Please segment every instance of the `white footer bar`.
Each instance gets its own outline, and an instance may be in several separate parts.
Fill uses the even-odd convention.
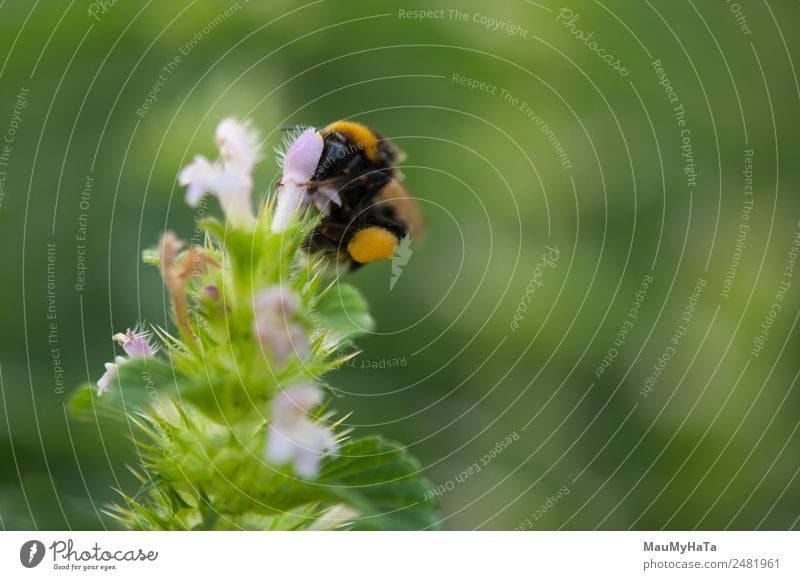
[[[0,532],[0,578],[168,578],[168,574],[202,573],[202,578],[265,578],[375,580],[418,578],[477,578],[495,580],[510,578],[656,578],[800,579],[800,532],[430,532],[426,533],[304,532],[30,532]]]

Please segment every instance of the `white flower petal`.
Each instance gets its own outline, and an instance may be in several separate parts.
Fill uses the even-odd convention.
[[[312,422],[304,418],[299,418],[289,425],[270,425],[266,451],[267,460],[280,465],[292,462],[295,472],[302,477],[309,479],[316,477],[323,455],[326,451],[335,452],[338,446],[332,433],[324,425]]]
[[[314,173],[316,169],[324,147],[324,141],[316,129],[308,128],[300,134],[288,148],[283,159],[283,182],[290,181],[297,183],[303,183],[309,180]]]
[[[112,380],[116,377],[119,365],[123,364],[127,359],[121,356],[117,356],[114,363],[105,363],[104,365],[106,370],[102,377],[97,382],[98,392],[98,396],[102,396],[103,393],[107,391]]]
[[[254,314],[253,331],[265,351],[271,352],[275,362],[280,365],[284,364],[294,352],[300,359],[305,359],[310,353],[307,332],[302,326],[292,320],[299,307],[299,301],[294,292],[286,286],[274,286],[265,289],[254,297]]]
[[[203,197],[208,191],[208,185],[214,181],[215,177],[220,170],[203,156],[199,155],[194,158],[192,163],[181,170],[178,179],[180,185],[188,187],[186,195],[186,203],[191,207],[197,207]]]
[[[306,414],[319,405],[323,399],[323,394],[320,388],[312,384],[304,384],[282,390],[276,394],[273,404],[273,408],[272,419],[274,424],[290,424],[299,418],[303,418]]]
[[[323,454],[327,450],[336,448],[336,442],[330,431],[324,425],[304,421],[304,425],[296,433],[296,449],[294,465],[295,472],[302,477],[309,479],[316,477]]]
[[[201,155],[196,156],[191,164],[182,169],[178,178],[180,184],[187,187],[186,202],[192,207],[197,207],[204,195],[210,193],[217,197],[230,224],[235,227],[245,226],[255,221],[251,205],[251,197],[253,186],[251,171],[258,158],[258,136],[245,125],[231,119],[226,119],[217,127],[216,138],[223,164],[213,163]]]
[[[292,352],[292,346],[287,334],[279,330],[271,323],[267,323],[262,320],[256,323],[255,330],[258,339],[262,349],[272,355],[272,359],[278,368],[284,367]]]
[[[279,392],[275,397],[272,407],[272,415],[268,432],[266,456],[269,461],[279,464],[293,463],[294,470],[299,476],[309,479],[316,477],[324,452],[337,452],[338,445],[332,432],[323,424],[309,420],[305,415],[318,406],[323,400],[322,390],[314,384],[302,384]]]
[[[266,458],[271,462],[280,465],[288,463],[294,458],[296,446],[293,441],[273,425],[269,426],[266,454]]]
[[[322,454],[316,450],[304,449],[300,449],[294,462],[294,471],[300,476],[306,479],[314,479],[318,473],[320,463],[322,458]]]
[[[307,335],[307,331],[302,327],[296,324],[292,324],[287,327],[288,335],[288,341],[294,354],[301,360],[307,360],[311,353],[311,351]]]
[[[299,305],[299,301],[293,291],[286,286],[280,285],[276,285],[267,288],[258,293],[254,298],[254,307],[256,318],[273,317],[278,317],[285,318],[293,315],[297,312]]]
[[[111,338],[121,345],[130,358],[144,357],[148,357],[153,355],[155,351],[150,344],[149,339],[149,333],[143,332],[138,332],[128,329],[126,333],[118,333]]]
[[[293,220],[302,207],[310,203],[306,184],[314,174],[322,152],[324,143],[318,132],[312,127],[302,132],[289,147],[283,159],[283,172],[278,189],[276,206],[271,225],[273,232],[283,232]]]
[[[212,185],[216,192],[227,219],[233,226],[245,225],[254,219],[251,203],[251,195],[253,184],[251,176],[242,174],[238,176],[232,173],[224,172],[219,177],[216,183]]]
[[[216,132],[216,140],[226,171],[239,172],[249,174],[259,158],[259,135],[247,123],[243,123],[233,118],[225,118],[218,126]]]
[[[277,200],[273,217],[272,216],[271,228],[273,232],[278,233],[282,232],[295,220],[301,209],[307,205],[310,200],[306,193],[307,187],[292,181],[282,182],[278,187]]]

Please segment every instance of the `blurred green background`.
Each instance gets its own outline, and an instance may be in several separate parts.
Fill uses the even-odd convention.
[[[366,267],[351,278],[368,297],[379,331],[361,341],[363,355],[328,379],[347,396],[335,402],[361,434],[378,432],[407,444],[441,492],[441,513],[446,529],[788,529],[800,525],[798,341],[800,278],[791,254],[800,216],[797,193],[800,90],[793,61],[800,53],[792,25],[800,21],[798,2],[572,1],[566,10],[548,0],[460,3],[313,1],[104,2],[7,0],[0,3],[0,212],[3,300],[0,316],[0,520],[4,529],[100,529],[114,526],[100,511],[118,486],[132,490],[130,434],[109,427],[68,422],[63,405],[78,384],[97,380],[114,353],[110,336],[141,320],[166,324],[166,308],[159,273],[139,260],[166,227],[189,238],[194,218],[174,180],[195,153],[213,154],[213,128],[227,115],[250,119],[262,132],[267,153],[255,176],[264,195],[278,177],[270,151],[281,142],[280,126],[353,118],[376,128],[408,153],[401,171],[425,210],[429,231],[391,291],[389,262]],[[651,276],[645,295],[635,295]]]

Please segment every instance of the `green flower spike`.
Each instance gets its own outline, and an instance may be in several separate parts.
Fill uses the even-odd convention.
[[[69,406],[73,417],[93,421],[115,421],[127,426],[136,444],[138,464],[130,468],[142,485],[134,494],[121,492],[121,499],[106,512],[130,529],[164,530],[213,529],[427,529],[439,527],[428,484],[421,476],[421,466],[401,446],[374,436],[354,439],[340,424],[345,419],[330,407],[320,378],[354,356],[352,340],[374,324],[358,290],[338,280],[325,282],[322,259],[302,256],[303,244],[319,219],[314,206],[305,202],[303,188],[319,158],[319,138],[307,131],[298,136],[282,157],[284,176],[277,191],[254,216],[251,205],[252,169],[259,158],[258,137],[249,126],[228,118],[217,127],[218,163],[199,156],[178,177],[187,188],[187,203],[195,207],[208,192],[218,198],[227,220],[200,222],[207,234],[204,245],[189,246],[167,231],[156,250],[145,252],[144,261],[159,267],[171,302],[175,331],[154,325],[149,333],[142,327],[113,337],[127,354],[106,365],[107,371],[97,385],[88,385],[74,395]]]

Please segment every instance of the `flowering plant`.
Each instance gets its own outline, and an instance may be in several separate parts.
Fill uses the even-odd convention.
[[[131,529],[424,529],[438,526],[433,503],[424,499],[431,487],[420,475],[420,465],[399,445],[374,436],[354,438],[341,425],[344,417],[331,408],[330,392],[320,377],[354,357],[352,340],[374,324],[357,289],[339,280],[325,281],[323,258],[304,256],[303,245],[319,217],[304,189],[323,148],[318,134],[310,129],[295,137],[280,158],[283,174],[277,194],[268,198],[256,215],[252,213],[253,167],[260,158],[258,137],[249,126],[229,118],[220,124],[215,135],[221,158],[215,163],[200,155],[178,175],[189,204],[196,207],[208,193],[218,198],[226,220],[203,219],[204,243],[188,246],[170,231],[164,234],[156,250],[145,252],[144,261],[159,267],[171,302],[175,329],[143,325],[111,337],[125,352],[110,363],[96,385],[88,385],[74,395],[69,406],[74,417],[92,420],[107,419],[128,425],[136,443],[139,464],[131,468],[142,486],[133,494],[123,493],[107,512]]]

